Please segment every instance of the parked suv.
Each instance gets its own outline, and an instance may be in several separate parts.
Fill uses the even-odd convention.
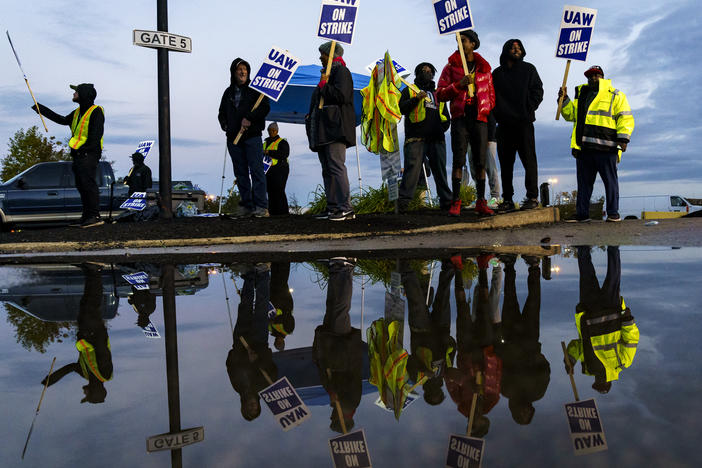
[[[66,224],[80,220],[82,209],[82,204],[71,167],[72,162],[47,162],[36,164],[4,183],[0,184],[0,222],[3,228],[10,224],[30,224],[34,225],[60,223]],[[122,211],[118,208],[127,197],[128,188],[121,184],[112,184],[115,180],[111,164],[106,161],[99,161],[97,169],[97,181],[100,195],[99,200],[101,215],[107,218],[111,206],[113,215]]]

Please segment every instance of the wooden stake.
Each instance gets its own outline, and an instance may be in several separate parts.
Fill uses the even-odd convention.
[[[336,41],[332,41],[330,51],[326,68],[325,76],[329,76],[330,74],[335,52],[336,45]],[[324,103],[324,99],[323,95],[320,99],[319,106],[320,111],[323,107]]]
[[[43,117],[40,111],[39,106],[33,94],[32,90],[26,77],[25,78],[25,82],[29,90],[31,96],[35,104],[37,111],[39,115],[44,128],[47,133],[48,133],[48,129]]]
[[[28,446],[28,445],[33,429],[36,419],[39,413],[41,404],[47,388],[49,384],[49,380],[57,357],[54,357],[51,364],[50,368],[49,373],[46,378],[45,382],[35,414],[27,436],[27,437],[22,453],[21,457],[23,460]]]
[[[401,82],[418,94],[421,92],[415,85],[408,82],[403,78],[399,77]],[[425,97],[425,101],[430,102],[432,102],[430,97],[428,95]]]
[[[574,395],[576,401],[579,401],[579,397],[574,379],[573,373],[573,369],[568,355],[566,347],[565,342],[561,341],[562,349],[564,354],[564,358],[568,369],[568,373],[572,387]]]
[[[555,119],[558,120],[560,119],[560,115],[562,107],[563,100],[565,95],[565,92],[570,65],[572,60],[568,59],[566,65],[564,76],[561,89],[564,91],[560,98],[559,98],[557,111]]]
[[[471,407],[467,431],[467,436],[469,437],[471,436],[474,419],[475,411],[477,404],[478,391],[473,393],[473,394]],[[481,383],[481,373],[479,370],[476,374],[476,382],[479,386]]]
[[[252,112],[258,108],[258,107],[261,103],[265,95],[261,94],[260,94],[257,100],[251,110]],[[239,141],[241,137],[245,131],[244,127],[240,128],[239,132],[233,142],[234,145],[238,144]]]
[[[272,380],[265,370],[259,367],[259,369],[262,374],[268,383],[270,385],[274,384]],[[244,346],[246,348],[247,352],[251,352],[251,349],[246,341],[243,336],[239,336],[241,342]]]
[[[461,59],[465,75],[468,76],[469,72],[465,56],[465,53],[463,49],[462,42],[460,35],[460,32],[456,32],[456,38]],[[473,97],[474,95],[473,87],[469,84],[468,91],[469,97]]]
[[[340,403],[337,397],[332,400],[334,404],[339,418],[342,429],[343,434],[347,434],[347,430],[343,413]],[[331,371],[328,367],[326,370],[329,380],[331,380]],[[330,398],[331,400],[331,396],[330,394]]]

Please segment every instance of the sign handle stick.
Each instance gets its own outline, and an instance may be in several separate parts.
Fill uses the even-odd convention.
[[[51,364],[49,372],[46,378],[45,382],[35,414],[27,436],[27,438],[23,449],[21,458],[24,459],[24,458],[33,429],[37,416],[39,413],[42,401],[46,390],[49,384],[49,380],[52,373],[53,369],[56,359],[56,357],[54,357]]]
[[[559,99],[557,111],[556,115],[555,120],[559,120],[561,111],[566,88],[568,75],[571,62],[568,58],[566,65],[564,76],[561,89],[565,91],[564,92]]]
[[[472,399],[471,408],[470,412],[468,425],[467,430],[467,436],[471,436],[474,419],[475,411],[477,405],[477,401],[478,393],[474,392]],[[480,370],[476,374],[476,382],[479,386],[482,380]]]
[[[251,112],[252,112],[258,108],[258,107],[261,103],[264,97],[264,95],[263,94],[259,94],[259,96],[257,100],[251,110]],[[244,127],[240,128],[239,132],[233,142],[234,145],[238,144],[239,141],[241,137],[245,131]]]
[[[38,113],[44,128],[47,133],[48,133],[48,129],[44,119],[39,109],[39,106],[33,94],[32,90],[26,77],[25,78],[25,82],[29,90],[31,96],[35,104]]]
[[[456,32],[456,37],[458,48],[460,55],[465,76],[468,76],[469,72],[465,56],[465,53],[462,45],[462,41],[460,36],[460,32]],[[469,98],[474,96],[473,88],[469,85],[468,90]]]
[[[225,143],[224,159],[223,166],[223,170],[221,182],[220,194],[219,201],[218,214],[220,217],[222,213],[223,199],[223,190],[225,178],[226,162],[228,149],[226,144]]]
[[[576,401],[579,401],[579,397],[574,379],[573,372],[573,368],[567,353],[565,342],[561,341],[562,348],[564,355],[565,361],[567,366],[568,372],[574,395]]]
[[[342,429],[343,434],[347,434],[347,430],[344,417],[343,416],[343,412],[337,396],[333,400],[340,422]],[[327,367],[326,372],[328,377],[331,381],[331,370]],[[331,394],[330,397],[331,400]]]
[[[407,392],[407,394],[409,394],[413,392],[417,387],[424,384],[428,378],[426,375],[425,376],[413,385]]]
[[[404,78],[400,77],[399,77],[401,82],[411,89],[416,93],[419,93],[420,91],[415,85],[407,82]],[[431,98],[429,96],[426,96],[424,101],[431,102]]]
[[[336,46],[336,41],[332,41],[330,51],[326,68],[325,75],[327,76],[330,74],[333,60]],[[318,109],[322,109],[324,105],[324,97],[322,96],[319,103]]]
[[[273,381],[265,370],[259,367],[259,369],[262,374],[268,383],[271,385],[273,384]],[[241,342],[244,346],[246,348],[247,352],[252,352],[252,351],[248,344],[242,335],[239,338]]]

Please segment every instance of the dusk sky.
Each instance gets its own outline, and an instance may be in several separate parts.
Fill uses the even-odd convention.
[[[587,62],[572,62],[568,83],[569,92],[586,80],[582,74],[589,65],[599,64],[615,86],[627,94],[637,125],[620,167],[620,195],[673,194],[702,198],[702,159],[694,143],[702,138],[699,116],[700,11],[698,3],[689,0],[643,1],[595,1],[570,3],[599,10]],[[9,31],[38,101],[65,115],[73,109],[71,84],[93,82],[98,92],[96,103],[105,107],[105,158],[114,161],[117,177],[124,176],[130,167],[130,156],[139,141],[158,138],[156,66],[156,51],[132,45],[132,29],[156,30],[156,0],[126,0],[116,3],[55,0],[5,2],[0,27]],[[321,1],[317,0],[241,2],[223,1],[191,2],[169,1],[169,32],[192,37],[193,54],[170,53],[170,66],[173,179],[190,179],[210,193],[219,193],[226,140],[216,118],[220,98],[229,81],[229,65],[235,57],[245,57],[256,71],[271,45],[288,49],[306,64],[318,64],[316,29]],[[538,111],[535,127],[540,183],[557,177],[556,191],[575,190],[575,162],[569,150],[571,123],[555,121],[556,97],[567,62],[554,56],[564,2],[548,0],[537,3],[477,0],[470,3],[481,45],[478,51],[496,68],[503,43],[511,37],[523,40],[527,61],[535,64],[544,83],[545,98]],[[352,71],[364,74],[364,67],[388,50],[394,59],[412,71],[418,62],[429,61],[440,70],[457,46],[452,36],[439,36],[431,0],[411,1],[363,0],[360,5],[354,44],[345,47],[344,58]],[[30,108],[32,101],[5,37],[0,48],[0,157],[6,156],[8,139],[19,129],[42,124]],[[318,158],[308,148],[303,126],[282,123],[280,132],[291,144],[291,172],[287,192],[304,205],[310,192],[322,181]],[[360,148],[363,185],[380,186],[378,157]],[[355,151],[352,147],[346,154],[352,188],[359,186]],[[523,170],[517,161],[515,176],[516,201],[524,196]],[[69,136],[69,129],[48,121],[49,133],[62,140]],[[146,160],[158,179],[158,146]],[[226,187],[234,181],[231,163],[227,156]],[[605,192],[598,178],[595,197]]]

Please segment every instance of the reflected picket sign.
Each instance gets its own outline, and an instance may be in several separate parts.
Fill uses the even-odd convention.
[[[372,467],[370,456],[364,431],[362,429],[333,438],[329,440],[329,444],[332,458],[335,468],[349,468],[353,467],[362,468]]]
[[[485,447],[485,443],[484,439],[464,436],[455,434],[450,436],[449,445],[445,466],[448,468],[480,468],[482,463]]]
[[[311,417],[311,413],[288,380],[287,377],[283,377],[258,393],[273,414],[278,423],[285,432],[298,426]]]
[[[566,415],[568,420],[571,438],[575,455],[583,455],[607,450],[607,444],[598,409],[594,399],[579,401],[565,404]]]
[[[144,334],[147,338],[154,339],[160,339],[161,337],[158,331],[158,330],[152,322],[149,322],[146,326],[142,328],[142,330]]]
[[[360,0],[322,0],[319,21],[317,31],[317,37],[351,45],[354,37],[356,20]]]
[[[151,452],[167,450],[176,450],[189,445],[204,441],[204,426],[187,429],[174,433],[166,433],[152,436],[147,439],[147,452]]]
[[[137,290],[149,290],[149,275],[145,272],[141,272],[137,272],[135,273],[122,275],[122,278],[135,288]]]

